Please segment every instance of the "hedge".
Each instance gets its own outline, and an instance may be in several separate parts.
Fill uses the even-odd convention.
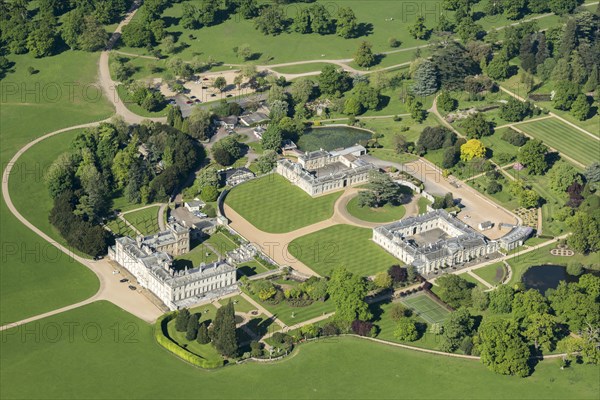
[[[167,324],[177,315],[177,311],[172,313],[166,314],[158,319],[155,324],[154,335],[157,342],[164,348],[178,357],[191,364],[206,369],[214,369],[223,366],[223,361],[209,361],[198,356],[184,349],[171,340],[168,336]]]

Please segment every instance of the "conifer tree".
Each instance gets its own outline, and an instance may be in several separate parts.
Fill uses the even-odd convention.
[[[218,309],[216,315],[213,325],[212,340],[215,347],[222,355],[229,357],[236,357],[238,350],[238,346],[235,328],[235,316],[233,304],[230,300],[227,305]]]
[[[189,321],[190,315],[188,308],[184,308],[178,312],[175,323],[176,329],[177,331],[182,332],[186,331],[187,329],[188,319]]]

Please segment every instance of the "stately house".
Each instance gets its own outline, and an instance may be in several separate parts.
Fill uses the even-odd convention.
[[[373,229],[373,241],[407,264],[413,264],[421,274],[425,274],[462,263],[498,251],[498,245],[497,241],[490,241],[483,235],[443,210],[436,210],[431,212],[384,225]]]
[[[177,256],[190,252],[190,230],[177,222],[167,224],[167,230],[152,235],[144,236],[139,236],[136,240],[145,246],[148,247],[157,252],[164,252],[172,256]]]
[[[109,255],[112,259],[125,268],[137,279],[139,285],[148,289],[162,301],[169,309],[174,310],[192,305],[206,297],[228,292],[236,288],[236,269],[225,261],[219,261],[209,264],[202,264],[197,267],[178,271],[173,268],[173,259],[171,255],[163,251],[158,251],[150,245],[146,243],[141,236],[136,240],[129,237],[123,237],[116,239],[115,245],[109,249]]]
[[[357,145],[349,148],[331,152],[323,150],[308,152],[298,157],[298,163],[287,159],[278,160],[276,172],[312,196],[320,195],[342,189],[347,186],[351,186],[364,183],[368,181],[370,171],[377,168],[359,157],[366,154],[366,149],[362,146]]]

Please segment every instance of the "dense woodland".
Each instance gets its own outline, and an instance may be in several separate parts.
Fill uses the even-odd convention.
[[[96,128],[89,128],[75,138],[69,150],[61,155],[49,168],[45,177],[50,194],[55,201],[49,220],[61,233],[68,243],[79,250],[92,255],[104,254],[109,239],[104,229],[99,225],[110,214],[113,198],[122,196],[130,203],[147,203],[167,200],[206,156],[203,147],[187,135],[167,125],[152,123],[146,125],[130,126],[118,121],[114,123],[103,123]]]

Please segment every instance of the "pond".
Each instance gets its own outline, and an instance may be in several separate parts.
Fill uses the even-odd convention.
[[[344,148],[352,146],[362,141],[371,139],[371,133],[367,131],[347,126],[340,126],[336,127],[332,127],[312,128],[305,131],[298,141],[297,146],[304,151],[314,151],[322,149],[329,151],[340,148]]]
[[[539,265],[530,267],[522,276],[522,281],[527,289],[533,288],[538,290],[543,294],[545,294],[546,290],[550,288],[556,288],[560,281],[573,282],[578,281],[578,277],[570,275],[566,272],[566,267],[558,265]]]

